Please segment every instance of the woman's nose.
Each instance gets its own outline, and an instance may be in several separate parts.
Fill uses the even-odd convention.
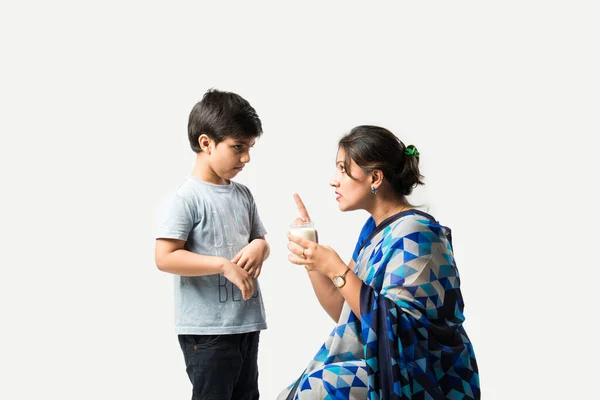
[[[339,185],[339,180],[338,175],[337,173],[332,176],[332,177],[329,184],[333,187],[338,187]]]

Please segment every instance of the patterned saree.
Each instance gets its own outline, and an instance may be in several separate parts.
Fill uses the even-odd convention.
[[[353,257],[356,263],[355,273],[363,282],[360,295],[361,316],[357,317],[345,302],[338,324],[299,379],[280,394],[277,399],[316,399],[375,400],[402,399],[480,399],[478,368],[471,343],[462,325],[464,318],[459,276],[453,256],[450,229],[441,225],[428,214],[415,210],[409,210],[392,216],[376,227],[371,217],[363,228]]]

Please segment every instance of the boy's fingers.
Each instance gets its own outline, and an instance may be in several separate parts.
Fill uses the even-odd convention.
[[[256,279],[261,267],[259,266],[261,265],[253,265],[248,271],[250,275],[254,280]]]
[[[240,250],[236,255],[231,261],[232,263],[236,263],[237,265],[237,263],[241,257],[243,253],[243,250]]]
[[[250,279],[246,281],[247,283],[246,293],[245,300],[248,300],[254,293],[254,284],[253,280]]]
[[[248,293],[249,289],[247,281],[247,279],[244,279],[241,283],[240,288],[241,294],[242,292],[242,297],[245,301],[248,297]]]
[[[300,217],[304,222],[309,222],[310,218],[306,208],[303,202],[300,197],[297,193],[294,193],[293,196],[297,206]]]

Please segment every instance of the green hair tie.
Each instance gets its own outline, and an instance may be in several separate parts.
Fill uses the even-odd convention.
[[[406,155],[412,155],[418,158],[420,154],[417,150],[417,149],[413,147],[414,148],[406,148],[404,152],[405,152]]]

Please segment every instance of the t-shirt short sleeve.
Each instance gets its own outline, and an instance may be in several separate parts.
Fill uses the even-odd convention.
[[[266,229],[265,229],[259,216],[258,210],[256,204],[252,195],[250,193],[249,197],[250,201],[250,205],[251,227],[250,242],[255,239],[259,237],[265,236],[267,233]]]
[[[353,253],[352,258],[356,263],[359,253],[363,245],[365,240],[368,238],[375,228],[375,223],[374,218],[370,217],[366,222],[361,230],[360,234]]]
[[[189,233],[192,231],[194,224],[194,215],[190,206],[186,200],[179,195],[174,195],[166,204],[161,215],[160,214],[156,232],[156,239],[175,239],[187,241]]]

